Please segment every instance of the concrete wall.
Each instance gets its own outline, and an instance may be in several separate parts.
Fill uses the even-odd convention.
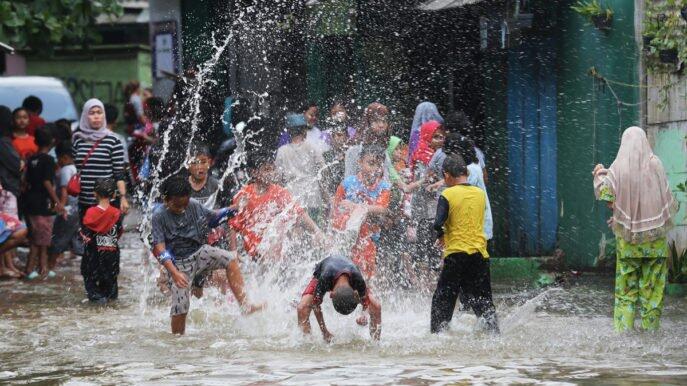
[[[675,197],[680,203],[680,210],[674,219],[675,227],[671,233],[671,239],[677,241],[678,251],[687,248],[687,194],[677,191],[676,186],[681,183],[687,183],[687,101],[685,97],[687,88],[687,76],[669,75],[649,75],[647,77],[648,90],[647,107],[647,130],[656,155],[661,159],[667,174],[669,182]],[[660,93],[667,92],[667,103],[662,106]]]
[[[155,23],[161,22],[174,21],[177,25],[177,39],[179,56],[182,51],[182,31],[181,8],[180,0],[149,0],[150,26],[151,40],[154,29],[153,27]],[[175,84],[174,80],[166,78],[153,78],[153,86],[154,94],[162,97],[166,99],[170,96]],[[183,58],[180,58],[182,63]]]
[[[27,75],[53,76],[62,79],[72,95],[78,109],[87,100],[94,97],[121,107],[124,103],[122,90],[124,85],[131,80],[138,80],[143,86],[150,86],[152,82],[151,77],[150,53],[147,47],[122,47],[115,49],[108,49],[106,53],[98,49],[92,52],[73,52],[62,54],[58,53],[53,57],[48,58],[32,57],[27,58]]]

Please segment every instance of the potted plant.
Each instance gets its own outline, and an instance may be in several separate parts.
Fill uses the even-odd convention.
[[[675,241],[670,244],[670,256],[667,261],[668,267],[668,282],[666,285],[666,292],[668,295],[679,296],[685,296],[687,293],[687,248],[678,253],[677,247]]]
[[[669,37],[665,37],[664,39],[660,39],[657,45],[658,53],[659,58],[662,63],[669,64],[673,64],[677,63],[678,57],[677,42],[673,39]]]
[[[610,30],[614,13],[611,8],[605,8],[601,6],[598,0],[585,1],[583,0],[580,0],[574,5],[570,8],[581,15],[586,17],[599,29],[605,31]]]

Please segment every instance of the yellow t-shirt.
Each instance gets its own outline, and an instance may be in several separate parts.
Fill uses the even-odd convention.
[[[443,257],[454,253],[463,252],[469,254],[480,252],[484,258],[488,258],[487,241],[483,229],[486,200],[486,193],[478,187],[467,185],[457,185],[443,190],[442,195],[449,205],[448,216],[444,225],[444,239],[445,247]]]

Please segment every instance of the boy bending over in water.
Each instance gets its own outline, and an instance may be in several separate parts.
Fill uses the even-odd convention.
[[[297,308],[298,322],[304,334],[309,334],[311,330],[309,319],[310,312],[313,310],[319,326],[326,341],[330,342],[333,336],[328,330],[325,324],[323,314],[320,307],[324,296],[327,292],[331,292],[330,296],[335,310],[340,314],[347,315],[351,313],[356,309],[358,304],[362,304],[363,309],[369,309],[371,319],[370,328],[370,334],[373,339],[379,340],[381,333],[381,304],[372,296],[358,267],[349,260],[342,257],[327,257],[317,265],[312,279],[304,291],[300,302]]]
[[[190,199],[191,187],[187,179],[180,176],[173,176],[164,182],[161,188],[164,205],[156,210],[152,219],[153,254],[169,273],[170,278],[168,284],[171,291],[171,328],[173,334],[184,334],[187,314],[190,306],[190,293],[189,286],[196,277],[201,277],[217,269],[225,269],[230,288],[237,300],[244,314],[250,314],[262,309],[264,305],[255,305],[248,302],[244,290],[243,279],[235,253],[230,252],[207,245],[208,232],[211,228],[216,227],[223,218],[231,214],[231,210],[226,208],[215,211],[209,210],[195,200]],[[193,293],[199,298],[202,293],[202,288],[194,288]]]

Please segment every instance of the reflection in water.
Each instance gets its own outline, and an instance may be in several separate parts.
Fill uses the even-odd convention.
[[[370,342],[367,330],[354,324],[355,313],[347,317],[335,315],[330,303],[325,301],[326,318],[335,337],[331,346],[324,343],[318,334],[303,338],[296,327],[296,314],[290,302],[298,298],[315,262],[302,262],[290,274],[297,283],[284,288],[276,274],[266,275],[246,266],[250,294],[269,303],[268,311],[243,319],[230,295],[224,296],[211,288],[202,300],[193,300],[186,337],[170,335],[167,300],[154,288],[155,266],[141,264],[141,249],[136,234],[126,234],[123,241],[121,292],[119,303],[102,309],[83,303],[83,289],[76,264],[64,269],[62,278],[49,283],[0,282],[0,382],[42,381],[52,383],[66,380],[105,383],[146,383],[173,382],[213,384],[242,383],[321,384],[419,384],[465,382],[583,382],[588,379],[607,383],[648,381],[672,384],[687,383],[687,326],[685,322],[687,301],[668,297],[662,331],[655,333],[614,334],[611,320],[612,278],[582,277],[581,282],[564,289],[534,290],[515,284],[495,284],[496,304],[502,319],[503,335],[496,337],[474,334],[475,317],[467,313],[457,313],[449,334],[429,335],[429,295],[407,291],[380,294],[384,310],[384,327],[381,343]]]

